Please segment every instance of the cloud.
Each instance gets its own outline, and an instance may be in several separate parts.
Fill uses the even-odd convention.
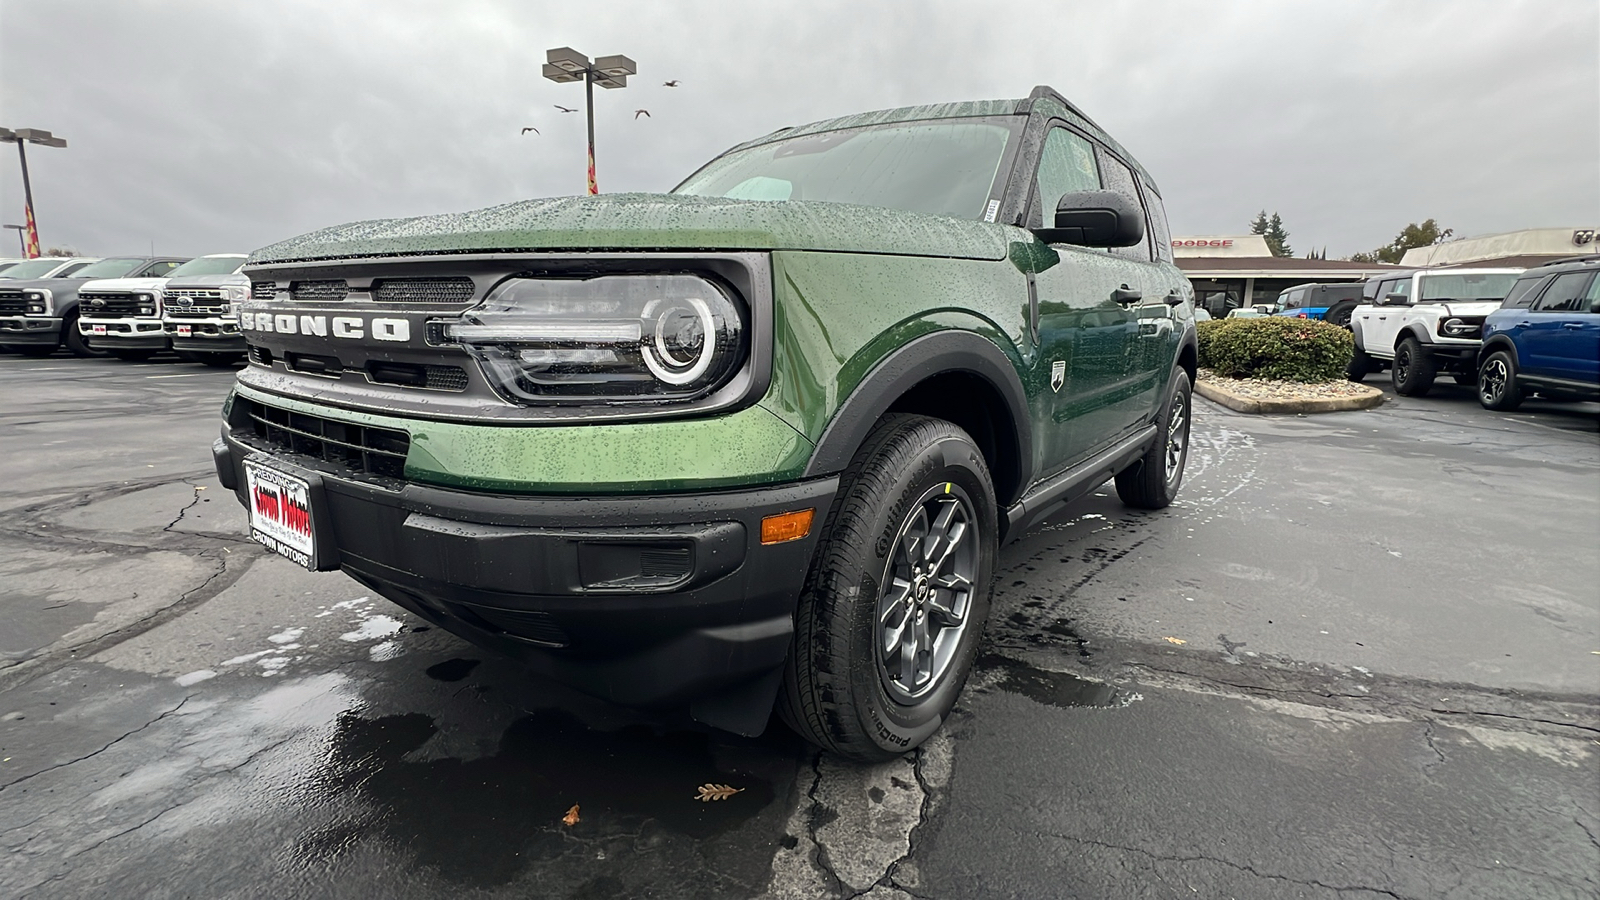
[[[243,251],[322,226],[358,219],[470,209],[523,198],[583,191],[584,115],[557,113],[553,104],[582,107],[582,86],[550,84],[539,76],[545,48],[569,45],[591,55],[627,53],[641,69],[625,90],[595,92],[599,179],[603,191],[665,190],[725,147],[775,128],[857,111],[933,101],[1023,96],[1036,84],[1050,84],[1072,98],[1141,159],[1161,183],[1176,233],[1239,233],[1258,208],[1282,212],[1295,248],[1346,253],[1384,243],[1406,223],[1433,216],[1463,235],[1543,225],[1593,224],[1600,194],[1600,7],[1568,2],[1122,3],[791,2],[573,3],[265,0],[247,5],[178,0],[0,0],[0,125],[47,128],[69,138],[68,150],[37,149],[29,158],[43,242],[95,253]],[[21,221],[18,167],[0,158],[0,205],[6,221]]]

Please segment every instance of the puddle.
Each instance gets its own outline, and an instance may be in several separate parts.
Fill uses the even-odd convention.
[[[977,661],[978,669],[1000,673],[1000,677],[994,686],[1000,690],[1021,695],[1040,703],[1060,708],[1095,707],[1122,707],[1135,698],[1108,684],[1082,679],[1067,673],[1042,670],[1013,659],[996,654],[986,654]]]
[[[451,881],[489,887],[510,882],[528,867],[571,853],[574,841],[593,842],[635,855],[679,845],[672,833],[701,841],[732,831],[758,814],[776,799],[772,783],[748,773],[718,767],[711,736],[694,731],[668,732],[639,724],[610,732],[594,731],[565,711],[546,710],[518,719],[505,732],[494,754],[472,759],[417,759],[418,751],[440,730],[433,717],[417,712],[369,719],[348,711],[338,721],[324,783],[334,794],[350,793],[378,805],[368,825],[343,824],[306,836],[295,853],[313,868],[347,845],[357,831],[375,830]],[[696,800],[696,787],[710,782],[744,789],[727,800],[709,803]],[[433,668],[463,678],[477,660],[450,660]],[[581,808],[579,823],[568,828],[561,818],[575,804]]]
[[[426,669],[426,675],[430,678],[444,682],[454,682],[465,679],[482,661],[473,659],[453,658],[434,665]]]

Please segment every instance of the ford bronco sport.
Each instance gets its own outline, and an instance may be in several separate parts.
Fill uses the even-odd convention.
[[[246,505],[253,535],[311,570],[339,569],[416,615],[566,683],[623,704],[685,705],[696,720],[743,734],[760,734],[774,709],[816,745],[857,759],[887,758],[917,746],[942,724],[969,673],[987,613],[999,545],[1112,477],[1124,503],[1152,510],[1169,504],[1183,479],[1196,357],[1191,287],[1172,261],[1165,212],[1153,180],[1120,145],[1054,91],[1040,87],[1028,98],[887,110],[782,130],[725,151],[668,194],[534,200],[458,215],[362,222],[309,234],[253,253],[240,321],[250,348],[214,448],[219,479]]]

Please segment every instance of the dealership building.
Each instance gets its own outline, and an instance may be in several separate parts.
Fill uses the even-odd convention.
[[[1224,317],[1230,309],[1248,305],[1274,303],[1280,291],[1300,284],[1361,282],[1373,275],[1402,268],[1386,264],[1273,256],[1262,235],[1179,237],[1172,240],[1175,262],[1190,280],[1196,292],[1196,304],[1209,310],[1213,316]]]

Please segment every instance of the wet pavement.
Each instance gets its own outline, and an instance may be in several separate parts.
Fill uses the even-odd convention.
[[[188,365],[0,356],[0,775],[0,897],[511,896],[568,897],[1596,897],[1600,879],[1600,405],[1531,404],[1514,414],[1488,413],[1452,384],[1427,399],[1394,398],[1376,410],[1315,417],[1250,417],[1198,402],[1189,478],[1177,505],[1155,515],[1124,510],[1104,488],[1004,550],[982,662],[947,728],[908,758],[868,768],[820,756],[776,725],[762,739],[740,739],[675,718],[610,707],[530,676],[387,604],[341,574],[311,575],[245,540],[242,512],[210,475],[209,446],[230,374]],[[723,800],[697,800],[703,784],[737,789]]]

